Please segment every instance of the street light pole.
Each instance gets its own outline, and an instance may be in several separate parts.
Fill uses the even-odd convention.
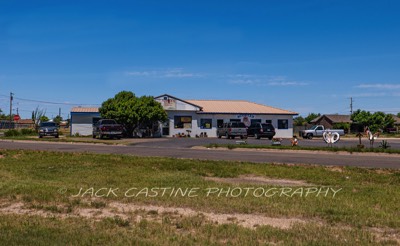
[[[11,91],[10,94],[10,118],[9,129],[11,129],[12,123],[12,107],[13,95],[14,95]]]

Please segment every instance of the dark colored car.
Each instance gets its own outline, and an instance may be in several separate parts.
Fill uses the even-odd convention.
[[[253,136],[258,139],[262,138],[263,137],[267,138],[271,140],[275,135],[276,134],[275,129],[272,124],[266,123],[254,123],[249,126],[247,130],[247,135],[249,136]]]
[[[59,132],[58,125],[54,122],[41,122],[39,126],[39,138],[41,138],[44,136],[53,136],[56,138],[60,137],[59,136]]]
[[[97,137],[101,139],[106,136],[110,138],[115,138],[119,139],[122,137],[123,133],[123,126],[117,123],[115,120],[111,119],[102,119],[97,122],[97,123],[93,125],[93,138]]]

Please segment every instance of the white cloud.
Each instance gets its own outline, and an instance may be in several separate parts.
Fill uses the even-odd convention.
[[[309,84],[304,82],[288,81],[282,81],[280,82],[269,82],[268,85],[273,86],[305,86]]]
[[[365,88],[382,89],[389,90],[396,89],[400,89],[400,84],[387,84],[377,83],[375,84],[361,84],[356,86],[356,88]]]
[[[162,78],[190,78],[203,77],[204,75],[197,73],[192,73],[184,72],[184,68],[173,68],[169,69],[154,70],[144,71],[138,71],[126,72],[126,75],[130,76],[141,77]]]
[[[247,79],[233,79],[235,80],[230,80],[229,83],[233,84],[237,84],[250,85],[259,84],[260,81],[259,80]]]
[[[267,85],[272,86],[305,86],[309,84],[305,82],[295,81],[289,81],[286,76],[270,76],[267,80]]]
[[[309,84],[309,83],[297,81],[289,81],[286,76],[270,76],[262,75],[240,74],[235,74],[233,75],[229,75],[225,76],[232,79],[227,80],[232,84],[256,85],[261,86],[305,86]]]
[[[348,95],[348,97],[381,97],[388,96],[388,94],[386,93],[381,92],[379,93],[363,93]]]

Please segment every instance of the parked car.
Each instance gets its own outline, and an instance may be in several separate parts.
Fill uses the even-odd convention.
[[[240,136],[241,139],[246,138],[247,138],[247,130],[245,124],[241,122],[232,122],[228,123],[224,123],[222,127],[217,129],[217,134],[218,138],[222,138],[220,137],[224,136],[228,139],[230,138],[234,139],[236,136]]]
[[[247,129],[247,135],[249,136],[253,136],[257,139],[264,138],[264,137],[270,139],[268,140],[272,140],[272,139],[275,135],[276,134],[275,129],[272,124],[266,123],[252,123]]]
[[[104,137],[115,138],[119,139],[122,137],[123,133],[123,126],[117,123],[115,120],[111,119],[102,119],[97,122],[93,127],[93,132],[92,134],[93,138],[99,137],[97,138],[101,139]]]
[[[311,139],[314,137],[322,137],[324,132],[326,131],[333,132],[331,133],[336,132],[341,136],[345,135],[344,130],[342,129],[325,129],[323,125],[316,125],[307,130],[301,131],[300,134],[303,138]]]
[[[38,132],[39,138],[43,138],[43,136],[53,136],[56,138],[60,137],[59,136],[59,132],[58,125],[54,122],[41,122],[39,126],[39,130]]]

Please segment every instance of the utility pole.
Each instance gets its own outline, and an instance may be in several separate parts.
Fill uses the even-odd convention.
[[[353,112],[353,99],[354,98],[350,97],[350,113],[352,116]]]
[[[9,129],[11,129],[12,121],[12,107],[13,95],[14,95],[11,91],[10,94],[10,113],[9,117],[10,115]]]

